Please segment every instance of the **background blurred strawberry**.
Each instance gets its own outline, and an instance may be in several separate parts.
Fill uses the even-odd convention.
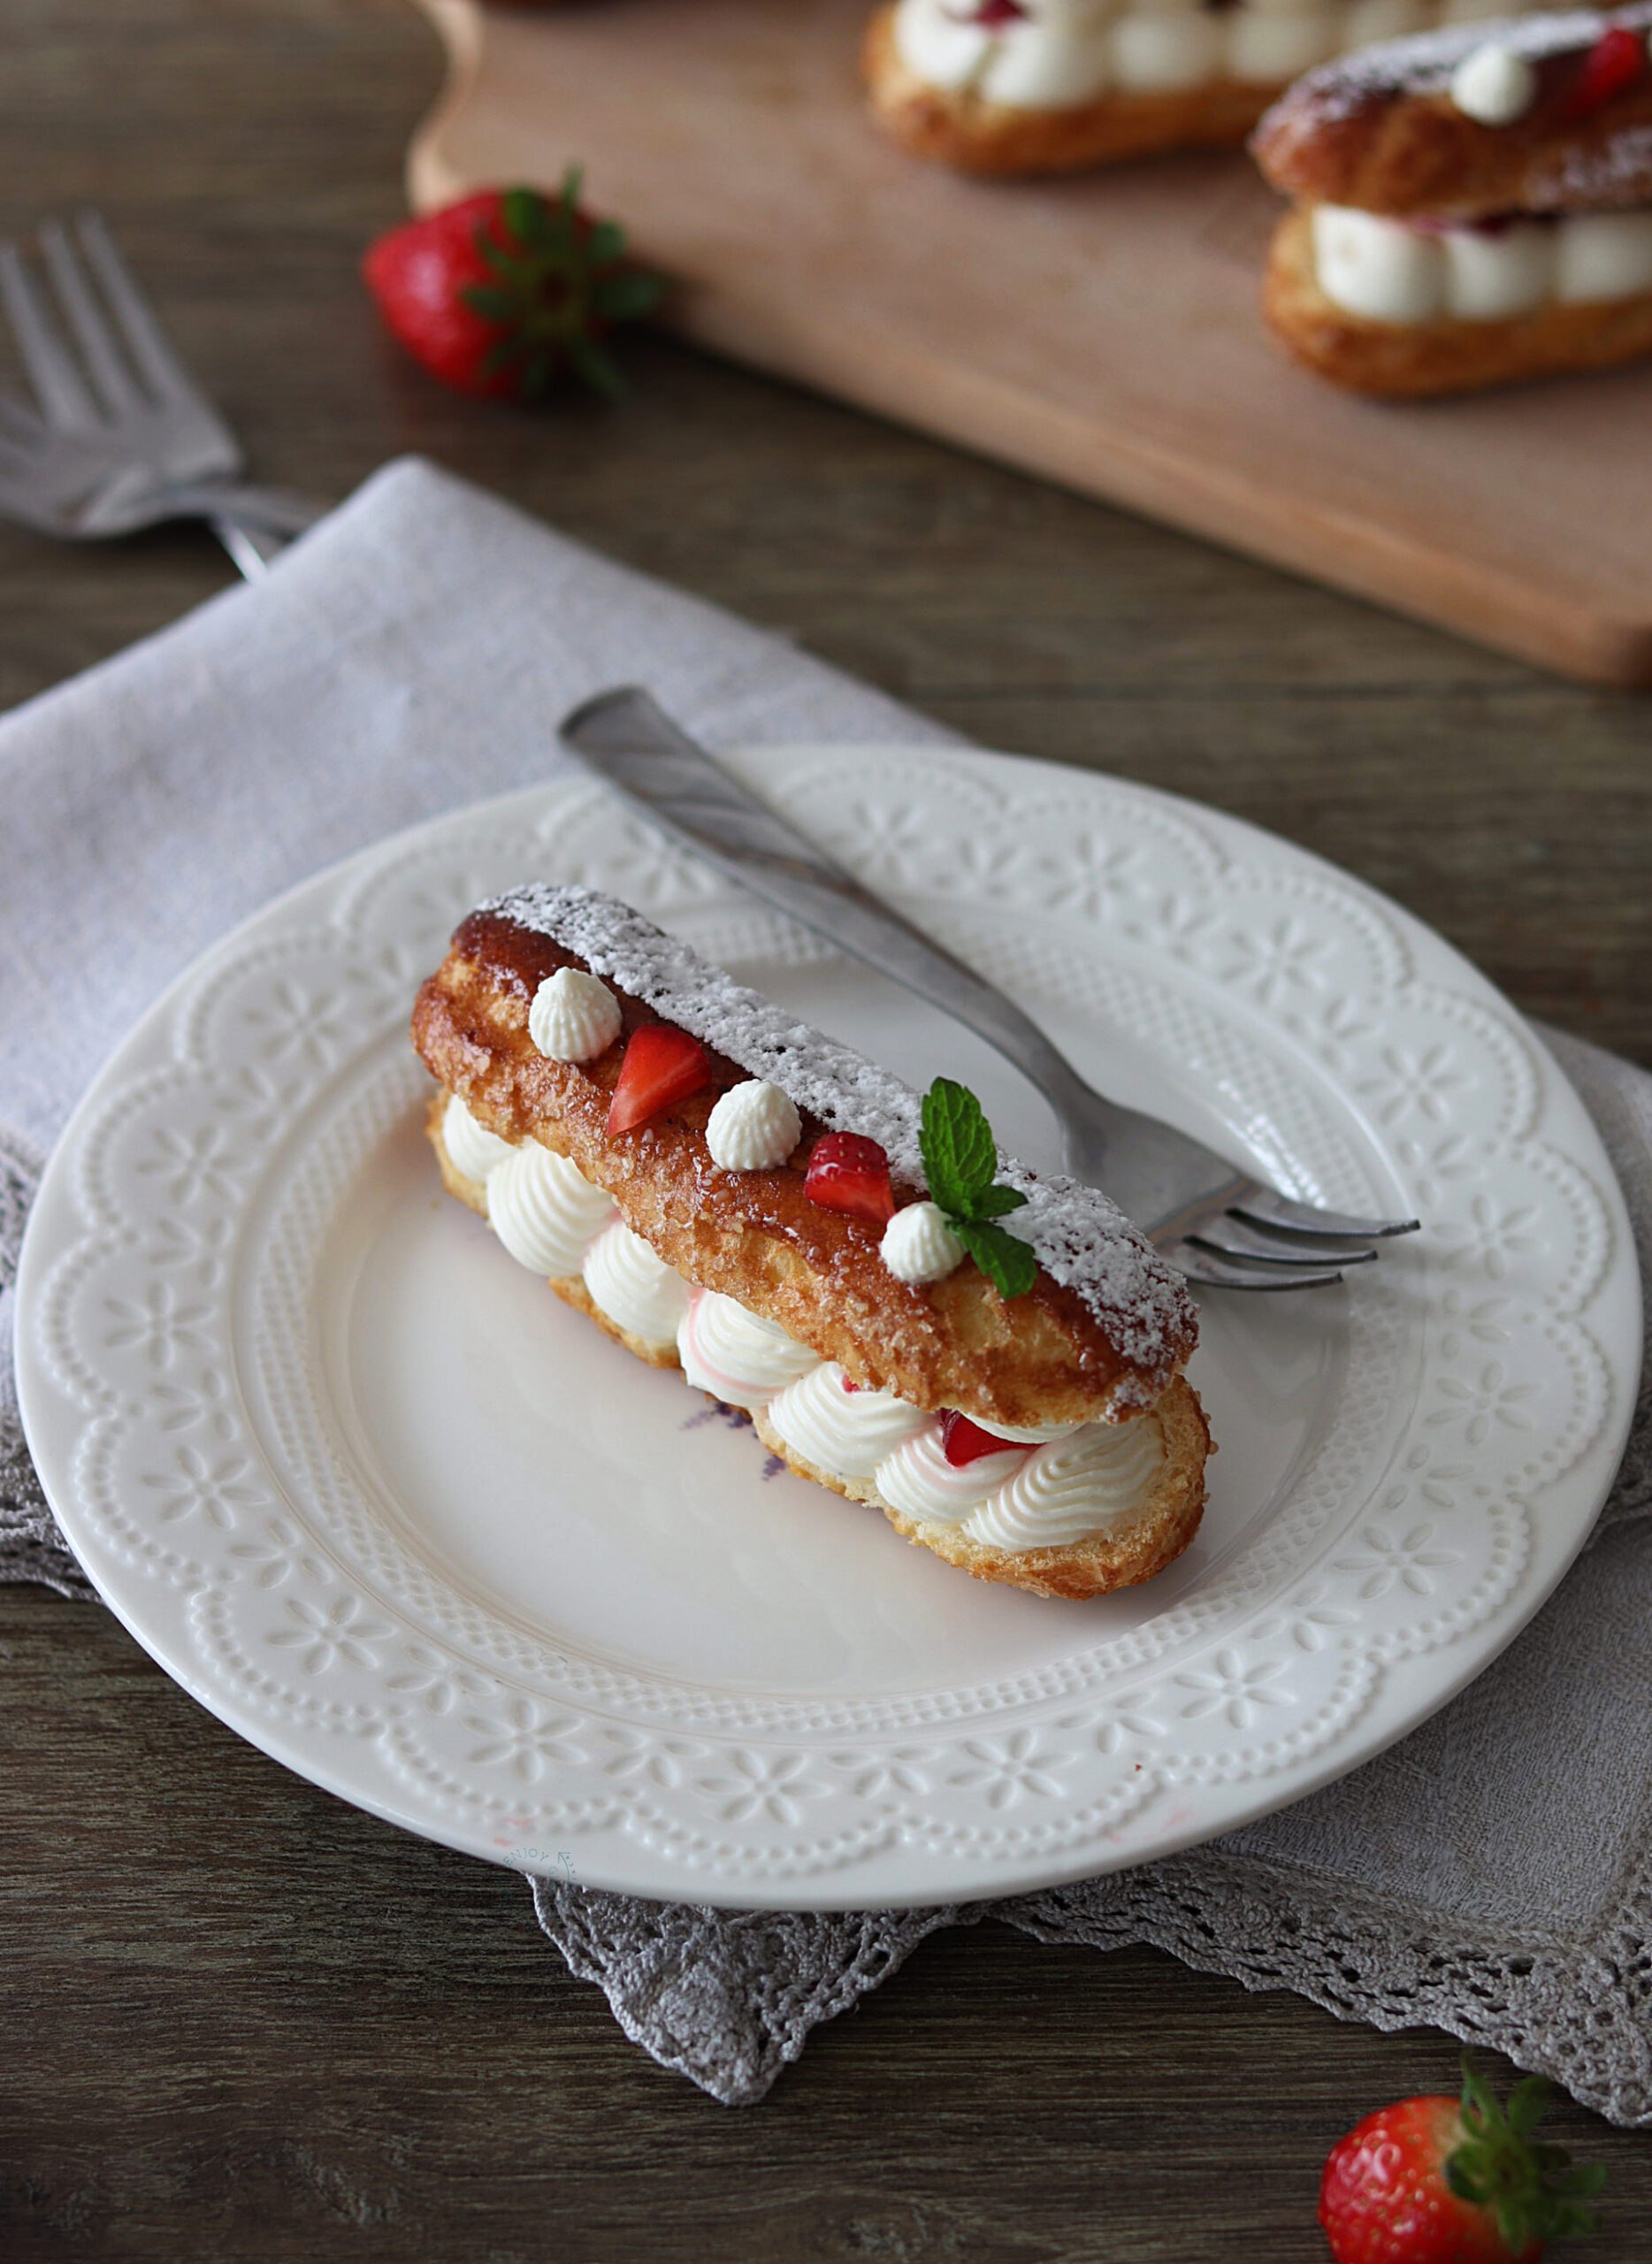
[[[571,169],[554,199],[527,187],[481,192],[387,232],[368,249],[362,271],[391,331],[421,364],[441,381],[463,392],[489,397],[535,401],[568,376],[609,399],[623,393],[623,382],[604,343],[613,326],[653,314],[664,297],[664,279],[628,262],[623,230],[610,220],[593,218],[580,205],[580,173]]]

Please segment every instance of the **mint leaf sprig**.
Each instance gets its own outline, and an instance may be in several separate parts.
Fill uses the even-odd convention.
[[[922,1098],[920,1147],[930,1194],[968,1255],[1006,1300],[1026,1294],[1034,1287],[1038,1266],[1029,1243],[994,1222],[1027,1202],[1023,1192],[995,1182],[998,1157],[996,1144],[979,1100],[966,1088],[952,1080],[937,1078]]]

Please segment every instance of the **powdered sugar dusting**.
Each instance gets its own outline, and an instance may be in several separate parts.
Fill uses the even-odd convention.
[[[613,898],[583,888],[536,883],[510,891],[478,907],[551,939],[602,976],[746,1070],[781,1087],[801,1111],[833,1129],[870,1136],[886,1149],[895,1177],[926,1187],[919,1142],[920,1095],[879,1066],[792,1016]],[[1046,1274],[1075,1294],[1125,1361],[1145,1373],[1142,1404],[1163,1389],[1180,1349],[1196,1332],[1197,1312],[1184,1281],[1105,1195],[1062,1175],[1036,1174],[1001,1153],[998,1176],[1027,1196],[1027,1205],[1001,1222],[1029,1243]]]
[[[1642,126],[1620,131],[1599,145],[1579,144],[1561,153],[1551,172],[1529,178],[1525,197],[1529,209],[1535,210],[1621,208],[1643,203],[1652,195],[1652,126]]]
[[[1445,91],[1457,64],[1471,51],[1491,42],[1533,62],[1588,48],[1612,25],[1642,32],[1652,27],[1652,4],[1640,4],[1606,13],[1582,9],[1486,22],[1465,23],[1374,45],[1312,69],[1296,83],[1260,123],[1255,138],[1261,144],[1277,125],[1320,126],[1340,122],[1373,105],[1401,96]]]

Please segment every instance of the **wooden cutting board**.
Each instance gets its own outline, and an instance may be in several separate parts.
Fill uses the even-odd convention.
[[[482,185],[556,181],[570,160],[583,162],[593,202],[627,221],[639,252],[681,280],[671,319],[706,346],[1022,467],[1589,680],[1625,686],[1652,685],[1652,365],[1449,402],[1401,406],[1349,398],[1289,365],[1261,331],[1258,283],[1276,204],[1243,157],[1170,157],[1055,183],[973,182],[914,162],[886,143],[864,116],[855,56],[869,0],[587,0],[540,11],[483,11],[473,0],[423,0],[451,50],[449,86],[409,152],[410,197],[423,210]]]

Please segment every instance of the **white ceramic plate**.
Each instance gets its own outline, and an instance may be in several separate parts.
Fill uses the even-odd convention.
[[[1044,1106],[981,1043],[751,906],[567,779],[463,812],[395,838],[306,883],[210,952],[123,1044],[79,1109],[45,1175],[21,1261],[18,1365],[29,1441],[53,1505],[99,1589],[146,1648],[208,1708],[294,1771],[409,1829],[516,1867],[654,1896],[747,1907],[910,1904],[1027,1889],[1159,1856],[1309,1793],[1410,1729],[1480,1671],[1534,1611],[1585,1539],[1618,1462],[1639,1373],[1638,1279],[1621,1198],[1581,1105],[1514,1012],[1434,935],[1337,871],[1231,820],[1113,780],[990,755],[831,749],[743,757],[733,763],[891,898],[1020,998],[1095,1081],[1216,1141],[1298,1194],[1363,1212],[1420,1212],[1428,1230],[1330,1293],[1208,1299],[1194,1372],[1220,1442],[1205,1526],[1190,1551],[1149,1587],[1079,1606],[975,1584],[845,1503],[768,1465],[754,1436],[612,1343],[510,1261],[477,1219],[441,1196],[419,1125],[428,1082],[404,1036],[413,991],[481,895],[535,875],[608,886],[920,1084],[944,1069],[980,1090],[1001,1137],[1034,1163],[1059,1159]]]

